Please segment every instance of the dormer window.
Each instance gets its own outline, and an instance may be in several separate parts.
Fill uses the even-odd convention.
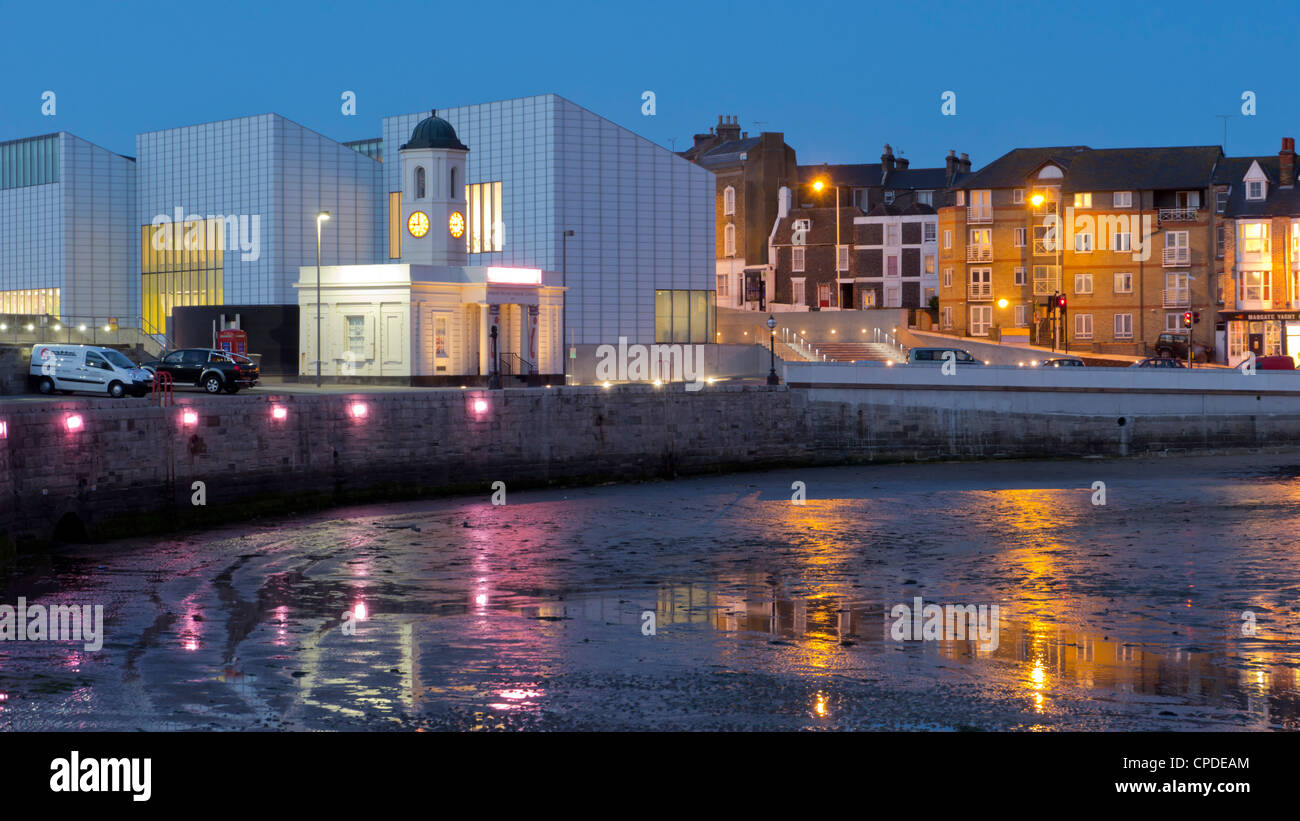
[[[1250,201],[1261,201],[1267,198],[1267,177],[1257,161],[1253,161],[1243,179],[1245,186],[1245,200]]]

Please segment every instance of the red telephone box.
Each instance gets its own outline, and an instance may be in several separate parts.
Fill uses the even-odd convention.
[[[236,329],[220,330],[217,335],[217,347],[225,352],[243,355],[247,355],[247,331]]]

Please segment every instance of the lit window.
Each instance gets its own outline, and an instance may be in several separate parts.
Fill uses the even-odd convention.
[[[1239,233],[1242,243],[1241,252],[1251,254],[1269,254],[1269,242],[1268,227],[1266,223],[1254,222],[1256,223],[1240,223]]]
[[[347,349],[353,356],[355,360],[365,359],[365,316],[348,316],[345,318],[347,329]]]
[[[472,253],[502,252],[504,227],[502,220],[502,183],[498,181],[472,184],[465,187],[465,196],[468,212],[468,224],[466,232],[467,252]]]
[[[1090,192],[1080,192],[1074,194],[1074,206],[1077,208],[1092,208],[1092,197]]]

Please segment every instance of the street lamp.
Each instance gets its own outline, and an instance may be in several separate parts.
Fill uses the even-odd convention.
[[[843,304],[841,275],[839,261],[839,251],[841,238],[840,231],[840,206],[839,185],[834,185],[835,190],[836,238],[834,257],[834,268],[836,275],[836,282],[837,286],[836,301],[841,310],[845,308]],[[813,190],[820,193],[828,183],[821,179],[813,182]]]
[[[489,390],[499,389],[501,386],[500,381],[498,343],[498,326],[494,324],[489,329],[491,357],[489,364],[490,370],[488,381],[488,386]]]
[[[316,385],[319,389],[322,384],[322,365],[321,332],[321,244],[322,224],[330,219],[330,212],[321,210],[316,217],[317,251],[316,293],[317,298],[316,309]]]
[[[780,385],[780,380],[775,371],[774,345],[775,335],[774,331],[777,323],[773,315],[771,313],[766,323],[769,330],[770,348],[770,371],[766,381],[769,386]]]

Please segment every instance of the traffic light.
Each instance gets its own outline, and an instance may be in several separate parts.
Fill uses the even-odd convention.
[[[1067,304],[1067,299],[1065,295],[1058,295],[1056,299],[1056,305],[1059,311],[1063,314],[1066,312]]]
[[[1192,327],[1193,321],[1193,314],[1190,310],[1183,313],[1183,327],[1188,328]]]
[[[1193,313],[1193,322],[1198,325],[1201,320],[1201,314],[1198,310]]]

